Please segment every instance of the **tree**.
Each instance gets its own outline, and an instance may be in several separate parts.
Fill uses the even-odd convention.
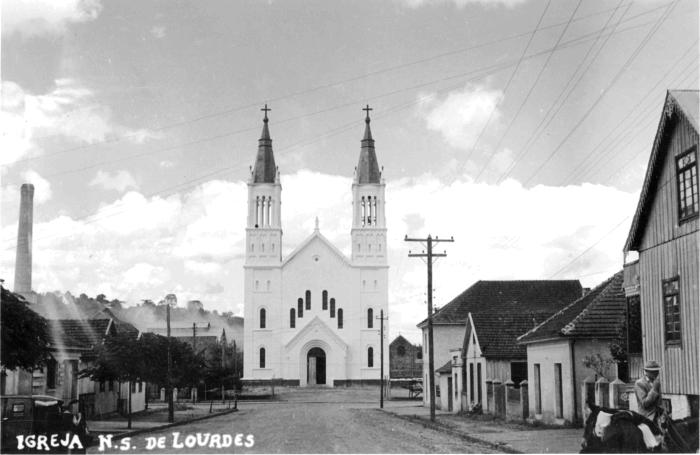
[[[25,300],[19,295],[11,292],[0,285],[1,291],[0,307],[1,311],[0,318],[2,335],[1,356],[0,362],[4,368],[12,370],[18,368],[31,370],[44,364],[49,357],[48,325],[44,318],[29,308]]]

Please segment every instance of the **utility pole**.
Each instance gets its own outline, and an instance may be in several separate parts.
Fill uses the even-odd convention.
[[[380,408],[383,408],[384,398],[384,341],[384,320],[388,320],[388,317],[384,318],[383,308],[380,312],[380,316],[375,318],[380,320]]]
[[[192,329],[193,329],[192,342],[192,349],[196,357],[196,322],[193,322]],[[196,384],[192,385],[191,395],[193,404],[197,403],[196,402]]]
[[[172,369],[171,346],[170,310],[171,305],[177,305],[177,299],[175,294],[169,294],[165,297],[166,309],[167,339],[167,389],[166,391],[168,403],[168,423],[174,423],[174,410],[172,382]]]
[[[454,242],[453,236],[448,239],[440,239],[436,236],[434,239],[430,234],[426,239],[418,238],[408,238],[406,235],[404,240],[408,242],[425,242],[427,246],[427,253],[425,250],[420,253],[413,253],[409,250],[408,257],[415,257],[426,258],[427,268],[427,276],[428,298],[427,302],[428,318],[428,341],[429,367],[428,382],[430,405],[430,417],[431,421],[435,421],[435,411],[434,362],[433,335],[433,322],[432,318],[433,312],[432,298],[433,286],[432,267],[434,258],[443,257],[447,257],[446,252],[440,253],[433,253],[433,244],[443,242]]]

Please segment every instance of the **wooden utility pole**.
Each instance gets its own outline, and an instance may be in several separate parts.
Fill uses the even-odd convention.
[[[384,398],[384,341],[384,320],[388,320],[388,317],[384,318],[383,308],[380,312],[380,316],[376,319],[380,319],[380,408],[383,408]]]
[[[168,403],[168,423],[174,423],[174,406],[173,399],[172,376],[172,367],[171,344],[170,312],[170,307],[177,304],[177,297],[173,294],[169,294],[165,297],[166,311],[167,337],[167,387],[166,391]]]
[[[408,242],[426,242],[427,253],[425,250],[420,253],[413,253],[409,250],[408,257],[415,257],[426,258],[427,268],[427,275],[428,297],[427,301],[428,319],[428,336],[429,372],[427,378],[428,382],[430,405],[430,417],[431,421],[435,421],[435,396],[434,377],[435,373],[434,368],[433,331],[433,323],[432,318],[433,310],[432,297],[433,287],[432,266],[434,258],[443,257],[447,257],[446,252],[440,253],[433,253],[433,244],[443,242],[454,242],[453,236],[448,239],[440,239],[436,236],[434,239],[430,234],[426,239],[418,238],[408,238],[406,235],[404,240]]]

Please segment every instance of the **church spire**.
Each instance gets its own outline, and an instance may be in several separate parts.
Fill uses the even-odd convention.
[[[372,109],[368,105],[362,109],[366,112],[364,137],[361,142],[361,149],[359,161],[356,172],[356,184],[379,184],[381,176],[374,147],[374,141],[372,137],[370,125],[371,120],[369,114]]]
[[[258,151],[253,172],[253,183],[275,183],[276,179],[276,167],[273,152],[271,139],[268,126],[269,119],[267,114],[271,109],[266,106],[260,110],[264,112],[263,127],[259,143]]]

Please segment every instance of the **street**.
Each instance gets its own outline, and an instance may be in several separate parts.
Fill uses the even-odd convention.
[[[391,416],[378,409],[378,404],[371,389],[300,389],[282,392],[280,401],[258,402],[240,402],[238,412],[189,424],[137,435],[126,441],[113,441],[111,448],[95,446],[90,448],[89,453],[117,452],[144,453],[374,453],[498,453],[490,446],[474,443]],[[416,406],[416,401],[391,401],[386,406]],[[160,439],[161,447],[155,446]],[[220,440],[223,444],[217,449]],[[220,439],[213,435],[222,435]]]

